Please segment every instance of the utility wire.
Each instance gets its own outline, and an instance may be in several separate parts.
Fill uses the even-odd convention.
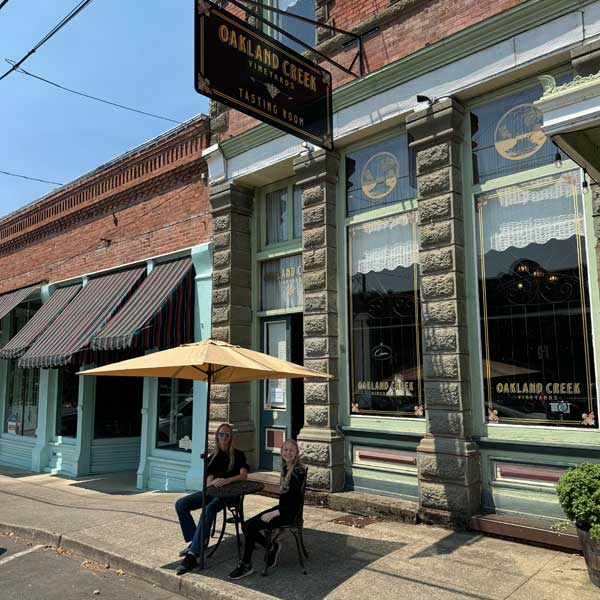
[[[165,117],[133,108],[117,103],[99,98],[91,95],[68,88],[42,77],[36,75],[21,68],[14,69],[19,73],[26,75],[51,85],[68,92],[75,94],[113,106],[127,110],[144,115],[171,122],[171,123],[180,124],[183,122],[177,120]],[[12,66],[17,65],[15,61],[9,59],[5,59],[6,62]]]
[[[0,10],[7,4],[8,0],[2,0],[2,2],[0,2]]]
[[[83,0],[66,16],[49,32],[22,58],[18,61],[7,71],[0,77],[0,81],[2,80],[19,67],[34,53],[63,27],[94,0]]]
[[[62,183],[51,181],[36,178],[22,175],[0,170],[0,174],[16,177],[28,180],[36,181],[46,183],[57,185],[63,185]]]

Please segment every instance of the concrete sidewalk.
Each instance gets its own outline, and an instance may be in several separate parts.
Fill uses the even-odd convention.
[[[305,509],[305,539],[309,555],[308,576],[302,575],[292,537],[286,537],[279,566],[265,578],[257,573],[234,584],[226,579],[236,562],[235,539],[229,534],[205,570],[176,577],[177,552],[183,545],[173,503],[182,494],[145,492],[135,489],[132,474],[69,479],[0,467],[0,530],[65,549],[156,583],[165,589],[195,598],[242,599],[374,599],[381,600],[401,598],[413,599],[536,600],[599,600],[600,590],[589,582],[583,557],[487,537],[472,533],[458,533],[422,525],[376,521],[360,529],[337,521],[345,514],[327,509],[311,507]],[[246,499],[245,512],[249,516],[274,504],[271,498],[253,496]],[[262,551],[254,554],[254,567],[262,568]]]

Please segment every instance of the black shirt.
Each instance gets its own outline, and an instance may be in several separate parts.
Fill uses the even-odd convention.
[[[281,491],[279,498],[279,505],[278,510],[285,521],[292,522],[298,515],[303,503],[303,486],[305,482],[306,470],[296,465],[290,478],[289,487],[286,491]]]
[[[250,471],[250,467],[247,463],[245,455],[241,450],[234,449],[234,462],[233,467],[229,470],[229,455],[225,452],[219,449],[217,456],[213,460],[211,457],[207,470],[207,477],[211,475],[216,478],[228,478],[236,476],[240,474],[240,470],[243,469]]]

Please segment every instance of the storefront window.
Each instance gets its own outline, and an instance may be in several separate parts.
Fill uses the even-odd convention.
[[[579,427],[596,427],[597,401],[592,344],[583,212],[578,170],[527,181],[476,195],[481,325],[484,385],[488,422]]]
[[[523,91],[506,96],[471,110],[471,136],[472,140],[473,180],[475,184],[483,183],[489,180],[514,174],[526,170],[551,164],[554,162],[557,149],[541,130],[543,120],[542,112],[532,103],[540,98],[543,92],[541,84],[537,84]],[[569,78],[565,75],[556,79],[561,84]]]
[[[156,444],[157,448],[180,451],[191,451],[193,407],[193,381],[185,380],[161,378],[159,382],[159,389]]]
[[[301,307],[303,303],[302,264],[302,255],[293,255],[288,257],[266,261],[262,263],[261,272],[262,278],[261,311]]]
[[[6,405],[4,423],[4,432],[22,436],[35,437],[38,419],[39,387],[39,369],[22,369],[17,367],[17,360],[9,360],[7,367]],[[12,311],[10,318],[10,330],[13,337],[21,330],[41,306],[39,299],[21,304]]]
[[[139,437],[141,432],[141,414],[143,391],[143,378],[131,377],[96,377],[96,393],[94,427],[94,438],[133,437]]]
[[[424,413],[421,372],[422,368],[420,319],[419,286],[416,212],[412,212],[351,226],[348,230],[349,269],[351,278],[349,300],[351,359],[351,413],[358,414],[409,417],[422,417]]]
[[[59,369],[58,395],[57,412],[56,435],[66,437],[77,437],[78,407],[79,378],[76,373],[78,369],[70,366],[66,366]]]
[[[301,214],[301,192],[298,188],[287,186],[280,189],[267,193],[265,197],[266,235],[266,245],[270,245],[283,243],[301,238],[302,227]]]
[[[409,151],[407,134],[402,134],[395,137],[351,153],[346,156],[346,182],[347,212],[349,216],[396,203],[405,200],[414,198],[416,194],[414,153]]]
[[[288,32],[309,45],[314,45],[315,37],[315,25],[301,21],[290,16],[268,12],[267,17],[270,21],[275,23],[283,30]],[[315,20],[315,0],[270,0],[269,4],[287,13],[296,15]],[[274,37],[280,40],[288,46],[299,53],[303,53],[307,51],[303,46],[295,42],[279,32],[273,31]]]

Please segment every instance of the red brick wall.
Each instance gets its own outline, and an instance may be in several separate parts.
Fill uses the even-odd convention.
[[[53,282],[143,259],[210,241],[212,234],[212,223],[206,183],[202,176],[206,171],[206,166],[200,154],[207,141],[206,123],[201,130],[169,140],[157,147],[140,153],[23,211],[0,221],[0,293],[45,280]],[[100,193],[87,199],[81,191],[91,187]],[[83,198],[79,205],[68,208],[75,203],[75,198]],[[6,236],[17,228],[21,231]]]
[[[364,41],[365,72],[369,73],[490,17],[522,3],[526,0],[432,0],[405,13],[398,19],[381,27],[379,32]],[[350,30],[386,7],[390,6],[390,0],[364,0],[360,1],[340,0],[333,0],[329,6],[329,12],[334,26]],[[228,131],[220,139],[227,139],[255,126],[258,122],[235,110],[230,110]],[[352,46],[338,53],[333,58],[342,65],[349,66],[356,53],[356,48]],[[354,79],[329,64],[323,65],[332,72],[335,88]]]

